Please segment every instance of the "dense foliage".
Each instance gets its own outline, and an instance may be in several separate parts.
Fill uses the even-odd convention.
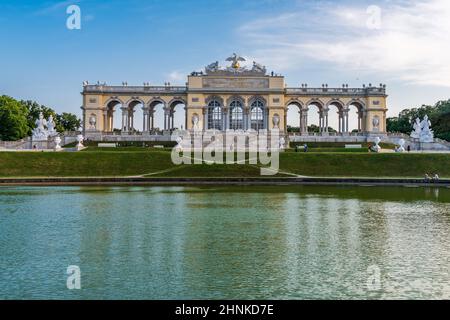
[[[28,132],[27,119],[27,111],[24,105],[10,97],[6,96],[0,96],[0,140],[18,140],[26,136]]]
[[[77,131],[81,125],[81,121],[75,114],[67,113],[57,114],[53,109],[33,101],[19,101],[7,96],[0,96],[0,140],[18,140],[31,135],[32,131],[35,127],[35,123],[41,111],[47,120],[51,114],[52,115],[56,125],[56,129],[58,132],[71,131]]]
[[[424,105],[419,108],[406,109],[401,112],[398,117],[388,118],[387,121],[387,128],[388,132],[397,132],[409,134],[413,131],[413,124],[416,118],[422,119],[427,114],[432,124],[432,128],[435,134],[435,137],[449,141],[450,141],[450,99],[446,101],[440,101],[433,106]]]

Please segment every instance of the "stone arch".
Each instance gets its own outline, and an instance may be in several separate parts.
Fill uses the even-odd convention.
[[[167,124],[167,129],[170,130],[174,130],[176,126],[179,129],[183,128],[186,129],[188,124],[187,121],[188,121],[186,111],[186,107],[187,103],[186,100],[180,97],[174,97],[167,105],[168,110],[167,119],[166,118]],[[181,115],[177,117],[176,116],[177,107],[181,105],[183,105],[183,111]]]
[[[155,107],[160,104],[163,105],[164,109],[166,107],[166,103],[163,99],[159,98],[152,98],[147,104],[147,105],[150,109]]]
[[[125,106],[129,106],[134,104],[134,105],[141,104],[144,106],[145,106],[145,102],[141,99],[138,97],[133,97],[129,99],[125,104]]]
[[[297,134],[305,134],[306,130],[305,128],[307,119],[304,115],[308,112],[305,112],[305,106],[302,101],[295,98],[289,100],[286,104],[286,125],[287,131]],[[289,125],[290,129],[287,129]]]
[[[124,105],[123,101],[120,99],[116,97],[110,97],[105,103],[104,111],[106,112],[106,117],[104,117],[104,131],[110,132],[114,132],[115,126],[119,127],[120,126],[121,127],[122,125],[120,121],[120,110]]]
[[[317,98],[313,98],[308,101],[305,105],[305,112],[307,115],[307,126],[306,126],[309,135],[311,133],[318,134],[328,133],[328,110],[325,103],[321,100]],[[312,117],[310,113],[312,109],[311,106],[317,107],[317,114]],[[312,123],[316,121],[313,120],[316,120],[318,124],[316,125],[311,125],[312,129],[312,132],[309,132],[308,123]]]
[[[357,106],[358,108],[365,109],[365,103],[359,99],[353,99],[349,101],[346,106],[348,108],[353,105]]]
[[[123,101],[120,98],[116,97],[110,97],[105,103],[104,105],[106,109],[110,104],[115,104],[115,105],[119,104],[124,105]]]
[[[317,107],[321,110],[325,109],[325,103],[319,99],[315,98],[314,98],[310,100],[304,105],[308,108],[311,105],[313,105]]]
[[[259,95],[257,95],[250,97],[248,100],[248,105],[250,106],[255,102],[259,100],[260,101],[264,104],[264,107],[267,107],[268,104],[266,99],[263,97]]]
[[[224,106],[224,99],[222,97],[215,95],[210,95],[212,96],[208,96],[205,100],[205,105],[207,105],[208,106],[211,102],[216,101],[222,105],[220,106]]]
[[[157,133],[162,130],[166,129],[165,126],[168,123],[165,121],[167,105],[166,101],[159,97],[153,97],[147,104],[147,114],[144,118],[144,122],[146,122],[146,131],[153,133]],[[159,108],[158,106],[163,106]]]
[[[141,130],[136,130],[136,123],[140,123],[138,122],[143,118],[142,114],[136,107],[141,104],[141,108],[143,111],[146,107],[146,105],[144,101],[138,97],[131,97],[126,103],[123,107],[126,109],[127,114],[125,118],[127,119],[126,127],[128,132],[141,131]],[[141,129],[142,129],[143,132],[145,129],[145,124]]]
[[[339,99],[332,99],[326,103],[326,111],[328,114],[329,122],[333,123],[328,126],[332,128],[338,133],[340,133],[344,132],[345,128],[345,122],[344,124],[345,116],[345,112],[346,106],[344,102],[343,102]],[[337,117],[333,117],[330,113],[332,107],[335,107],[337,111]],[[332,121],[337,118],[337,121]]]
[[[286,108],[287,108],[291,105],[296,105],[299,109],[303,109],[305,108],[305,104],[301,101],[295,98],[288,100],[286,104]]]
[[[245,100],[242,96],[236,95],[234,95],[230,97],[227,100],[227,106],[230,106],[233,102],[237,101],[237,102],[241,103],[242,107],[246,106],[245,105]]]
[[[352,100],[348,102],[346,106],[346,110],[347,114],[350,119],[356,118],[356,123],[355,121],[351,121],[355,126],[355,130],[360,133],[364,131],[365,129],[365,115],[364,117],[366,107],[364,102],[362,100],[358,99],[352,99]],[[356,108],[356,116],[352,116],[348,115],[348,114],[353,112],[352,107]],[[348,131],[352,131],[350,125]]]

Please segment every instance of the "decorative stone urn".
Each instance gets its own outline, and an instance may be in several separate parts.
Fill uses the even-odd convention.
[[[197,131],[199,130],[199,116],[196,114],[195,113],[192,117],[192,120],[193,128],[196,132]]]
[[[56,145],[55,146],[55,151],[61,150],[62,149],[61,144],[60,146],[62,140],[61,139],[58,135],[54,140]]]
[[[398,149],[397,147],[397,152],[401,152],[399,153],[405,152],[405,150],[404,146],[406,142],[404,139],[400,139],[398,143],[399,145]]]
[[[280,120],[280,116],[277,114],[275,114],[272,119],[274,129],[279,129]]]
[[[372,149],[373,151],[378,153],[381,149],[381,147],[379,145],[380,141],[381,143],[381,139],[380,137],[376,137],[374,141],[375,145],[375,146],[372,147]]]
[[[84,139],[83,135],[79,134],[81,135],[77,135],[77,139],[76,137],[78,143],[76,147],[79,150],[84,148],[83,141],[84,143]]]
[[[89,119],[89,125],[90,125],[89,129],[92,130],[96,130],[96,125],[97,121],[95,116],[91,116]]]

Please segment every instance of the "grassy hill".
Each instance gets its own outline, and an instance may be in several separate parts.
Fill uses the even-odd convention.
[[[260,176],[259,166],[246,164],[234,165],[210,165],[206,164],[198,165],[185,165],[177,166],[172,163],[170,150],[155,150],[139,148],[114,150],[98,149],[93,148],[82,152],[62,152],[58,153],[36,152],[0,152],[0,177],[56,177],[123,176],[218,177],[245,177]],[[433,174],[437,173],[442,177],[450,177],[450,154],[399,154],[391,153],[381,154],[365,153],[317,152],[306,153],[286,152],[280,154],[280,176],[287,176],[297,175],[319,177],[423,177],[425,173]]]

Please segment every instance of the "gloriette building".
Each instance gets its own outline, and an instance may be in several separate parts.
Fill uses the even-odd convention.
[[[345,136],[356,135],[360,136],[381,135],[386,132],[386,124],[387,98],[385,85],[351,88],[347,85],[337,88],[332,88],[327,85],[317,88],[311,88],[306,85],[295,87],[286,87],[284,77],[273,73],[268,73],[265,67],[254,62],[252,68],[241,67],[243,58],[235,54],[226,60],[231,64],[227,67],[220,67],[218,61],[209,65],[201,72],[194,72],[188,76],[186,86],[172,86],[168,84],[161,86],[150,86],[147,82],[142,86],[129,86],[125,83],[120,86],[111,86],[99,83],[93,85],[85,82],[83,88],[83,123],[85,137],[106,140],[112,136],[117,137],[126,136],[128,140],[133,136],[145,136],[166,135],[175,129],[174,122],[175,108],[179,105],[184,105],[185,115],[184,129],[229,131],[268,130],[275,128],[287,132],[287,108],[296,108],[298,112],[300,131],[296,136],[309,136],[308,125],[311,125],[308,118],[308,109],[315,108],[319,115],[319,133],[314,135],[330,136],[328,120],[331,111],[337,112],[339,118],[337,132],[331,135]],[[349,108],[356,108],[357,114],[358,132],[349,133]],[[158,108],[164,111],[159,113],[164,117],[164,128],[155,128],[155,113]],[[142,112],[142,130],[136,132],[135,113]],[[114,132],[114,117],[120,117],[121,129]]]

